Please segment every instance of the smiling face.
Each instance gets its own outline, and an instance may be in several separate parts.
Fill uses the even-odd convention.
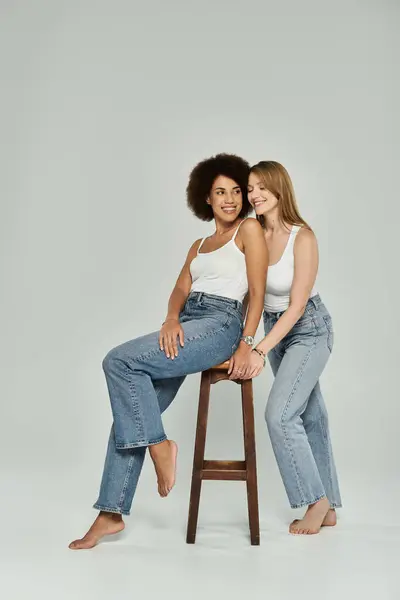
[[[232,179],[222,175],[219,175],[214,181],[207,200],[207,202],[212,208],[215,218],[227,223],[233,223],[238,217],[242,209],[243,201],[241,187]]]
[[[248,188],[248,198],[250,203],[253,207],[257,216],[266,215],[277,209],[279,200],[272,192],[267,189],[263,180],[257,173],[251,172],[249,177]]]

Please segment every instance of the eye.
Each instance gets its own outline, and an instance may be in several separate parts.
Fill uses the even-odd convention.
[[[241,193],[241,191],[242,190],[239,189],[235,190],[235,193],[238,195],[242,194]]]
[[[265,187],[261,185],[259,187],[260,190],[265,190]]]

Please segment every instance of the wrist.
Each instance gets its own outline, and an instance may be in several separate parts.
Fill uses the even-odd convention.
[[[266,358],[264,352],[258,348],[253,348],[252,352],[253,352],[259,355],[263,361],[263,365],[265,368],[266,362]]]
[[[245,345],[247,345],[250,349],[253,347],[254,343],[254,337],[251,335],[243,333],[240,339],[240,342]]]
[[[252,345],[250,345],[247,343],[242,339],[241,339],[239,344],[239,348],[246,350],[250,353],[252,350]]]
[[[261,351],[264,355],[264,356],[268,356],[267,355],[270,350],[266,344],[261,342],[255,346],[256,349]]]
[[[163,323],[162,323],[163,325],[168,322],[171,321],[175,321],[179,322],[179,318],[177,317],[167,316]]]

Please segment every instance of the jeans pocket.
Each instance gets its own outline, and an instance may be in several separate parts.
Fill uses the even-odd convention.
[[[327,339],[327,343],[329,351],[332,352],[334,340],[334,334],[332,322],[330,315],[324,315],[323,318],[324,321],[326,326],[328,336]]]

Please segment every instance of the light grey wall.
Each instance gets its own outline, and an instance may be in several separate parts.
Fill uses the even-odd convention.
[[[335,320],[336,348],[323,377],[339,471],[349,487],[354,478],[361,477],[375,485],[381,475],[398,473],[398,422],[400,418],[398,384],[398,246],[399,210],[397,176],[399,160],[398,3],[387,1],[365,2],[352,0],[322,1],[166,2],[39,0],[1,3],[2,98],[1,201],[2,324],[1,329],[1,468],[73,471],[89,475],[97,486],[111,416],[100,361],[111,346],[156,328],[164,317],[168,296],[191,242],[210,231],[210,226],[197,221],[185,207],[185,188],[189,171],[197,161],[218,151],[237,152],[252,162],[267,158],[281,161],[292,175],[302,213],[315,229],[320,243],[321,265],[318,287]],[[212,410],[209,449],[214,456],[229,456],[240,450],[238,400],[229,396],[239,390],[227,384],[219,384]],[[180,442],[182,458],[189,474],[197,404],[198,376],[190,377],[164,420],[169,433]],[[280,486],[262,418],[271,378],[268,369],[255,383],[260,472]]]

